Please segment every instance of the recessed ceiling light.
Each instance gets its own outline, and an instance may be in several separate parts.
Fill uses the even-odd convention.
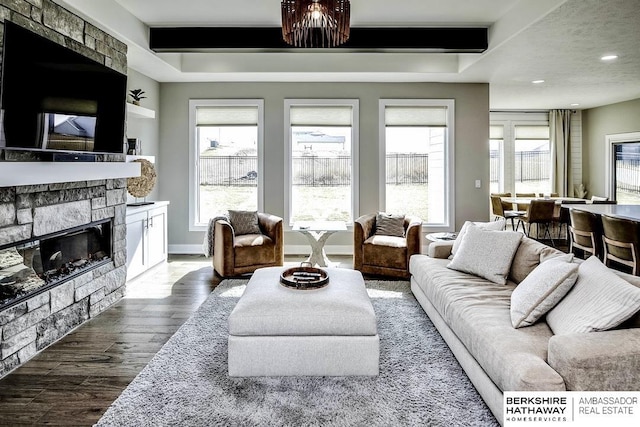
[[[606,55],[599,58],[603,61],[612,61],[618,58],[618,55]]]
[[[532,83],[535,84],[540,84],[545,82],[546,81],[541,79],[539,80],[533,80]]]
[[[575,106],[573,107],[578,106],[581,104],[577,103],[573,103],[571,104],[569,105],[571,106]]]

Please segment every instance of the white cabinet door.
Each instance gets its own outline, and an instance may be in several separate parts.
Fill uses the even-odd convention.
[[[149,266],[153,266],[167,259],[167,235],[166,231],[167,223],[166,219],[167,213],[166,207],[156,209],[149,211],[148,242]]]
[[[146,254],[147,250],[147,212],[142,212],[128,216],[126,221],[127,229],[126,235],[127,249],[127,278],[129,279],[134,277],[146,270],[147,266]]]
[[[126,222],[127,228],[127,280],[134,278],[152,267],[166,260],[168,252],[167,225],[167,202],[158,202],[142,207],[135,207],[128,209]],[[157,203],[163,203],[160,207]]]

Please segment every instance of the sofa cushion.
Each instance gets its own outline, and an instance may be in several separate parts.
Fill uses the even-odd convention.
[[[553,334],[545,322],[539,322],[527,328],[514,329],[511,324],[509,308],[510,304],[510,296],[515,286],[514,284],[498,285],[477,276],[445,268],[449,260],[430,258],[424,255],[413,255],[410,260],[410,269],[414,282],[422,291],[455,334],[478,362],[494,383],[502,390],[537,390],[558,391],[565,390],[563,379],[546,363],[548,340]]]
[[[558,257],[545,261],[537,267],[516,287],[511,296],[511,304],[510,311],[513,328],[518,328],[532,325],[558,303],[569,291],[576,281],[578,273],[578,264],[572,263],[572,254],[566,254],[571,256]]]
[[[257,211],[251,211],[229,210],[228,213],[229,217],[229,221],[234,231],[234,235],[255,234],[259,234],[261,233],[258,222],[258,216]]]
[[[383,236],[387,236],[404,237],[405,233],[404,224],[405,215],[396,215],[388,213],[380,212],[376,216],[375,235]]]
[[[485,230],[490,230],[499,231],[504,230],[505,226],[505,219],[500,220],[487,222],[478,222],[466,221],[463,225],[453,243],[453,246],[451,250],[451,255],[455,255],[465,234],[469,226],[475,226]]]
[[[607,331],[602,333],[591,333],[556,335],[549,339],[548,364],[564,378],[568,390],[616,390],[621,391],[640,390],[640,329]]]
[[[543,261],[550,258],[564,255],[564,253],[558,250],[524,235],[513,259],[509,274],[509,279],[517,284],[521,282]]]
[[[447,267],[452,269],[474,274],[498,284],[505,284],[511,263],[522,237],[521,233],[509,231],[488,231],[473,225],[469,225],[453,258]]]
[[[579,265],[578,278],[573,288],[547,315],[547,322],[555,334],[567,334],[603,331],[616,327],[640,310],[640,289],[632,285],[611,271],[594,255]]]

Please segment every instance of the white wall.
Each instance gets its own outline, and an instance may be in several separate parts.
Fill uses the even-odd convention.
[[[159,125],[160,95],[160,84],[156,81],[139,73],[132,69],[128,69],[127,77],[127,95],[130,90],[140,88],[144,90],[147,98],[141,100],[140,106],[156,111],[156,118],[154,119],[128,117],[126,134],[127,138],[139,138],[142,143],[142,155],[156,157],[156,169],[158,174],[160,173],[159,168],[158,161],[160,154]],[[147,200],[159,200],[159,185],[157,185],[147,197]],[[131,102],[131,98],[127,96],[127,102]],[[133,202],[133,197],[128,196]]]
[[[606,167],[605,163],[607,146],[605,136],[611,134],[634,132],[640,131],[640,99],[633,100],[585,110],[583,112],[583,170],[585,185],[588,191],[588,196],[595,195],[606,195]]]
[[[289,98],[356,98],[360,100],[360,201],[360,213],[376,212],[379,208],[378,105],[380,98],[434,98],[455,99],[455,169],[456,230],[467,220],[489,220],[489,161],[488,157],[489,113],[489,84],[403,83],[161,83],[159,116],[160,130],[159,175],[160,199],[169,201],[169,245],[176,249],[197,248],[202,243],[203,233],[188,231],[188,99],[227,98],[259,98],[265,100],[265,211],[282,216],[285,210],[284,201],[284,99]],[[328,245],[352,245],[351,232],[329,238]],[[306,241],[293,231],[285,236],[285,244],[304,245]],[[482,189],[474,189],[475,179],[482,179]]]

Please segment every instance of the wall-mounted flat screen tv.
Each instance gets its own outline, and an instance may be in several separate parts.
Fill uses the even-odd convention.
[[[126,76],[98,62],[9,21],[5,21],[2,67],[0,125],[0,148],[52,151],[105,153],[124,153],[124,144],[126,85]]]

